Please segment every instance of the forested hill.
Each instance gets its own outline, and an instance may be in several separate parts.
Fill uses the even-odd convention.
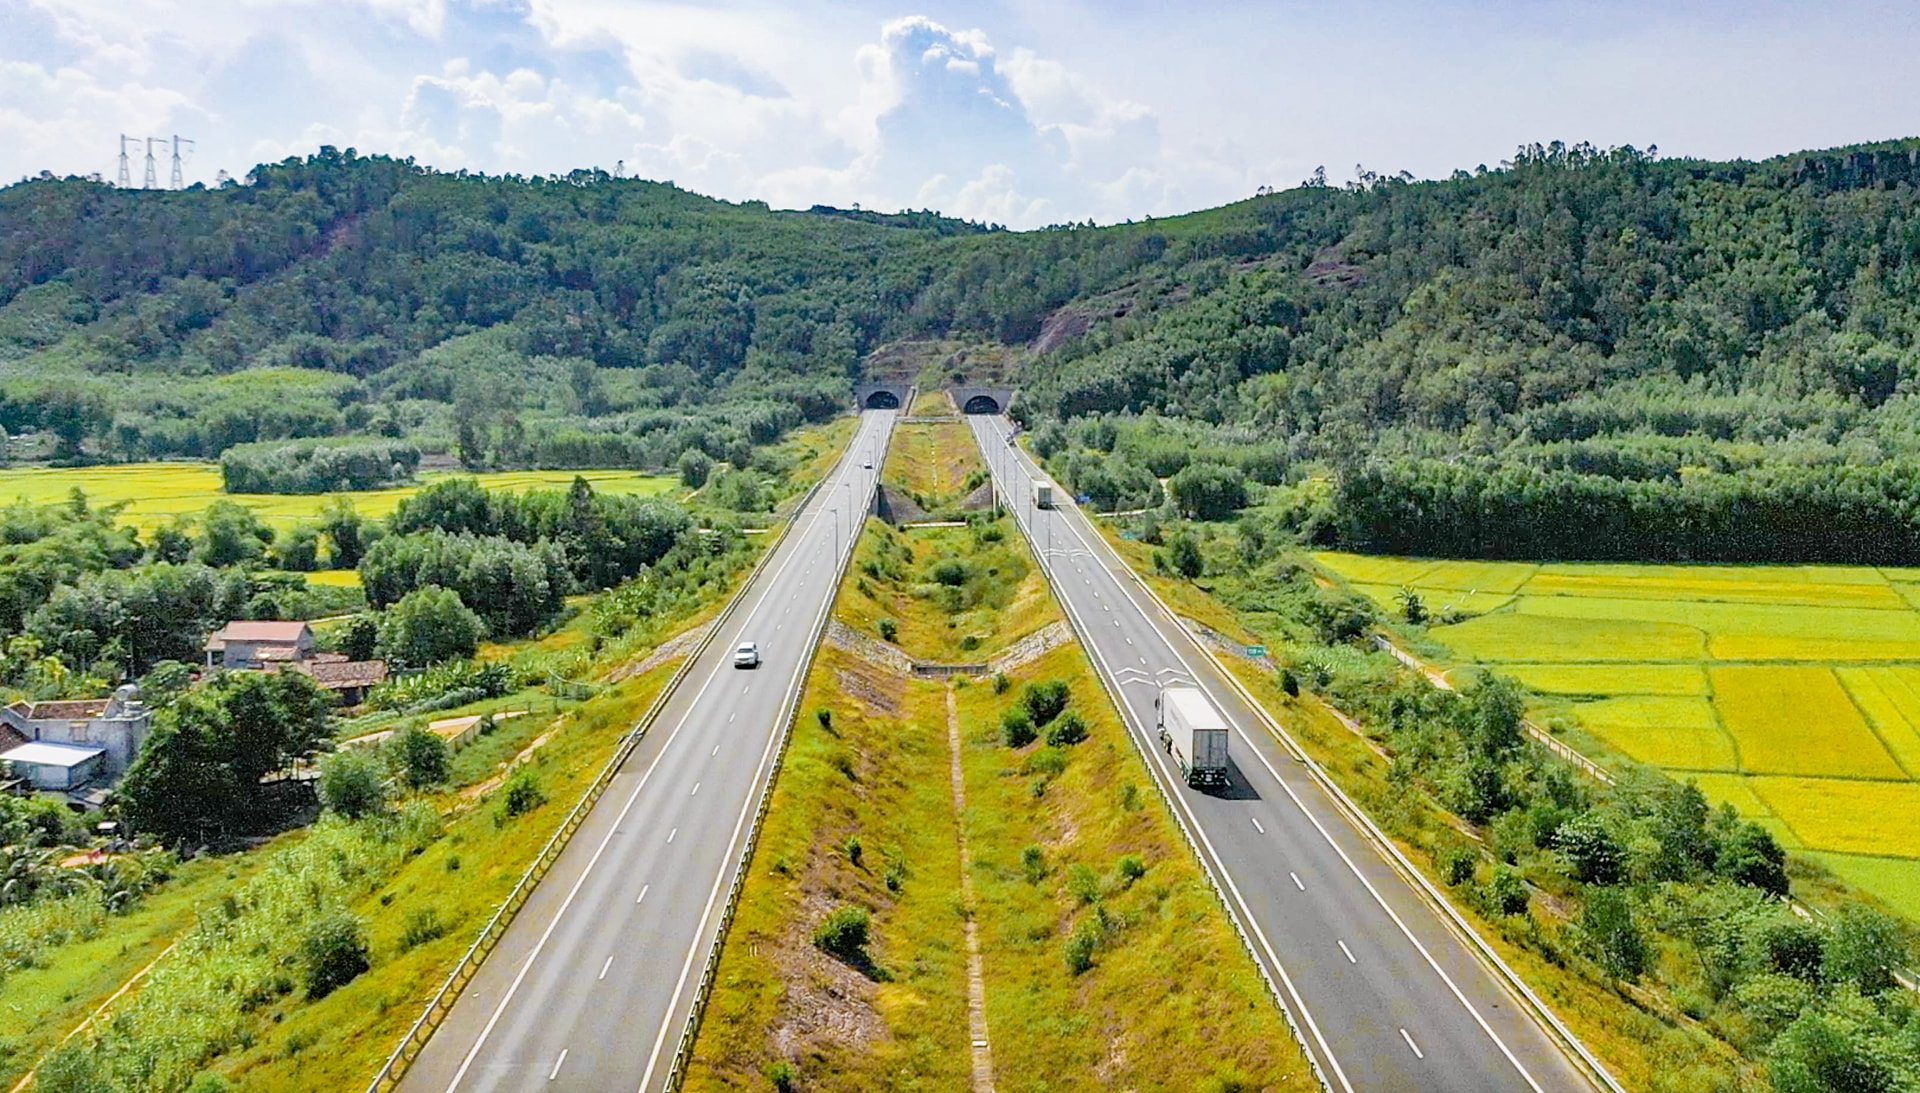
[[[333,152],[255,169],[246,185],[172,193],[121,191],[80,180],[33,181],[0,190],[0,428],[52,437],[58,457],[214,456],[232,444],[290,436],[381,433],[503,464],[670,463],[688,445],[720,458],[838,406],[871,350],[907,339],[945,339],[1013,347],[1029,419],[1082,418],[1052,444],[1093,486],[1122,493],[1199,457],[1269,482],[1330,468],[1348,488],[1322,528],[1359,545],[1420,547],[1393,537],[1388,515],[1411,496],[1450,549],[1487,550],[1479,525],[1521,489],[1695,521],[1756,490],[1856,491],[1854,520],[1887,522],[1920,447],[1910,387],[1917,370],[1920,142],[1899,142],[1746,163],[1712,163],[1557,145],[1520,150],[1512,163],[1431,183],[1368,175],[1349,187],[1307,186],[1172,220],[1013,234],[923,213],[777,212],[594,173],[530,180],[432,173],[405,162]],[[1724,555],[1724,543],[1645,538],[1626,517],[1628,552]],[[1189,419],[1138,426],[1143,412]],[[1536,551],[1572,553],[1543,534]]]

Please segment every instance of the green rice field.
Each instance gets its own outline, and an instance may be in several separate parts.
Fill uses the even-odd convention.
[[[1486,665],[1513,676],[1534,692],[1536,717],[1570,724],[1569,740],[1600,759],[1619,754],[1663,768],[1768,825],[1787,846],[1821,862],[1837,874],[1920,919],[1920,589],[1920,570],[1848,566],[1769,566],[1549,564],[1454,561],[1323,553],[1316,560],[1352,588],[1392,611],[1402,585],[1413,588],[1433,613],[1452,608],[1471,617],[1424,631],[1429,642],[1445,650],[1442,666]]]
[[[312,495],[225,494],[218,465],[212,463],[162,462],[73,468],[35,468],[0,470],[0,505],[21,499],[37,504],[64,501],[74,487],[82,489],[93,505],[128,504],[122,519],[144,530],[203,510],[215,500],[226,499],[248,506],[270,525],[283,528],[316,515],[332,496],[348,496],[363,517],[389,516],[400,501],[440,478],[461,476],[464,472],[423,472],[416,485],[342,494]],[[651,495],[673,492],[680,485],[676,477],[638,474],[623,470],[493,472],[473,475],[486,489],[516,491],[538,488],[566,488],[576,475],[586,478],[599,493]]]

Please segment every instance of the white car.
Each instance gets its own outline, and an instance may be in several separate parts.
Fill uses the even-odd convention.
[[[873,466],[871,458],[865,458],[862,463],[862,469],[872,469]]]
[[[756,642],[741,642],[734,651],[733,658],[734,668],[757,668],[761,662]]]

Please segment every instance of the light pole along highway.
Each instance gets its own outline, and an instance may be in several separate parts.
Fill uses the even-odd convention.
[[[564,1093],[651,1093],[664,1088],[719,926],[745,841],[771,779],[778,745],[802,683],[802,670],[837,589],[843,556],[855,537],[840,534],[835,502],[871,498],[896,413],[868,410],[833,473],[792,518],[792,529],[765,563],[557,861],[410,1068],[400,1087],[408,1093],[462,1093],[538,1089]],[[756,669],[735,669],[732,651],[748,640],[757,643],[762,661]]]
[[[1047,480],[1011,440],[1011,428],[1003,417],[969,414],[969,423],[1000,487],[1097,669],[1122,706],[1123,717],[1331,1088],[1341,1093],[1543,1093],[1594,1089],[1596,1084],[1475,950],[1410,883],[1310,772],[1282,748],[1253,709],[1179,625],[1142,590],[1119,557],[1057,487],[1051,510],[1035,505],[1034,482]],[[1231,725],[1229,786],[1210,792],[1187,787],[1155,736],[1154,700],[1161,685],[1177,681],[1199,686]]]

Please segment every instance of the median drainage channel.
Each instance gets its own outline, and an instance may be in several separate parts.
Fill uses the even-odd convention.
[[[903,531],[869,520],[811,671],[695,1036],[682,1089],[728,1089],[1313,1088],[1314,1075],[1167,810],[1011,522],[977,517],[961,526]]]

